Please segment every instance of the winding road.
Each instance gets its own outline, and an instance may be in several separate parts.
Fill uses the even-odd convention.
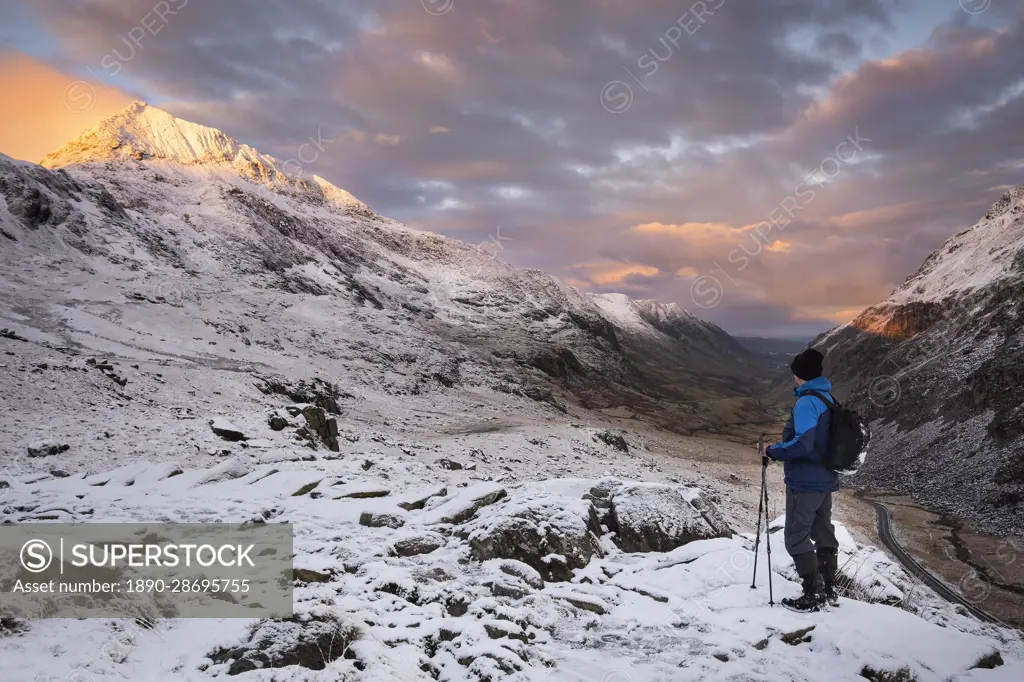
[[[949,587],[930,572],[900,546],[892,534],[890,521],[891,517],[890,510],[883,504],[870,500],[866,500],[875,509],[877,517],[877,531],[880,539],[885,546],[895,557],[906,570],[923,581],[926,585],[949,602],[963,606],[969,612],[980,620],[1006,626],[1002,622],[979,608],[963,596]]]

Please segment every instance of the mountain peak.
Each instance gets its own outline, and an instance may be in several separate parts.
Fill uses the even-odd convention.
[[[915,302],[939,301],[968,291],[979,290],[1007,277],[1018,275],[1024,247],[1024,185],[1005,192],[980,221],[973,226],[951,237],[927,258],[918,271],[912,275],[890,295],[885,303],[900,304]]]
[[[158,160],[186,167],[199,166],[209,170],[227,171],[248,181],[285,192],[313,195],[327,203],[369,213],[368,207],[346,191],[319,177],[285,172],[286,164],[230,137],[218,129],[184,120],[142,101],[135,101],[120,111],[90,128],[77,138],[44,157],[40,164],[47,169],[130,158],[140,161]]]
[[[210,163],[232,162],[241,154],[257,157],[262,156],[252,148],[238,143],[220,130],[180,119],[159,108],[153,107],[141,101],[135,101],[120,111],[90,128],[77,138],[44,157],[40,164],[50,168],[127,156],[142,160],[158,158],[186,165]]]

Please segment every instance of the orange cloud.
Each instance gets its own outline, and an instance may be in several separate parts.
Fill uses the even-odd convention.
[[[587,279],[570,278],[572,285],[582,288],[590,284],[606,285],[615,284],[623,284],[630,275],[639,275],[650,277],[658,275],[660,271],[657,267],[636,263],[606,263],[582,263],[570,267],[570,269],[588,271],[593,274],[581,275]]]
[[[81,79],[64,73],[26,55],[12,51],[0,51],[0,97],[4,104],[0,112],[0,152],[17,159],[37,162],[48,153],[58,148],[92,125],[112,115],[132,102],[135,98],[119,90],[113,89],[94,79]]]
[[[654,234],[661,234],[670,236],[687,238],[712,237],[731,237],[740,235],[740,232],[724,223],[716,223],[706,222],[700,223],[692,222],[681,224],[666,224],[658,222],[635,225],[632,230],[639,233]]]

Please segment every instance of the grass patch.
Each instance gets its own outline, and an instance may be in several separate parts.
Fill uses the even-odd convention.
[[[292,494],[292,496],[302,496],[307,494],[317,487],[321,481],[319,480],[308,484],[303,486],[299,490]]]

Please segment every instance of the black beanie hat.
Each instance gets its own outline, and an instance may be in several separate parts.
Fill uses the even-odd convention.
[[[808,381],[822,376],[823,370],[823,355],[812,347],[795,356],[790,366],[793,374],[804,381]]]

